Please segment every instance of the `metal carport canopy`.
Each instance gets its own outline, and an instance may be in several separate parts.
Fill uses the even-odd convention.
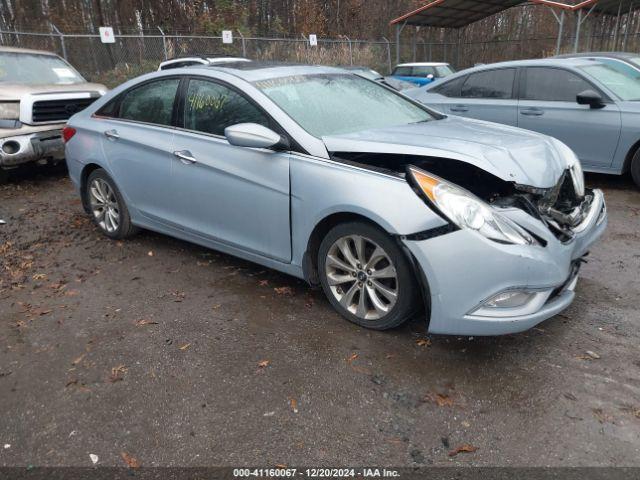
[[[640,0],[599,0],[595,1],[582,2],[574,7],[591,10],[597,13],[608,15],[613,15],[624,14],[634,10],[640,9]]]
[[[527,2],[527,0],[493,0],[489,1],[477,0],[435,0],[417,9],[391,21],[391,25],[400,24],[441,28],[460,28],[507,9]]]

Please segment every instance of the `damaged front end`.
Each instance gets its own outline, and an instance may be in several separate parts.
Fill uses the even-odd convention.
[[[596,195],[593,190],[585,188],[582,170],[577,161],[564,170],[552,188],[541,188],[502,179],[476,166],[459,160],[409,155],[360,153],[334,153],[332,159],[348,164],[406,178],[407,172],[414,168],[430,173],[467,190],[490,205],[499,208],[517,208],[543,223],[554,236],[563,243],[569,242],[581,231],[581,227],[592,213],[592,209]],[[604,216],[605,212],[601,210],[600,217]],[[407,176],[411,181],[411,173]]]

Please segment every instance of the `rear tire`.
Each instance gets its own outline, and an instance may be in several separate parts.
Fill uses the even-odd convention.
[[[631,175],[634,182],[639,189],[640,187],[640,148],[635,154],[632,161],[630,168]]]
[[[334,308],[349,321],[370,329],[383,330],[394,328],[404,323],[419,309],[419,289],[408,260],[398,244],[386,233],[366,222],[355,221],[337,225],[330,230],[321,243],[318,254],[318,272],[321,284],[325,294]]]
[[[113,239],[123,239],[132,236],[140,230],[132,224],[127,207],[122,196],[114,182],[104,169],[99,168],[91,172],[87,180],[85,192],[85,205],[87,205],[93,221],[104,234]]]

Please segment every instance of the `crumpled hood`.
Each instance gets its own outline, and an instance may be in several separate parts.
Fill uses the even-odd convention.
[[[517,128],[488,122],[457,117],[447,117],[440,120],[384,128],[339,135],[322,137],[325,145],[330,153],[347,152],[403,154],[408,155],[418,155],[463,161],[478,167],[504,180],[539,188],[549,188],[556,185],[564,170],[568,168],[568,159],[564,158],[562,151],[564,146],[556,139],[540,134]]]
[[[104,85],[95,83],[81,83],[61,85],[52,84],[50,85],[30,85],[6,83],[0,83],[0,100],[18,100],[26,94],[47,94],[65,92],[63,93],[80,92],[97,92],[102,91],[104,92],[108,90]]]

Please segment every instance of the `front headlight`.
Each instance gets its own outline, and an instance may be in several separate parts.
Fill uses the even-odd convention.
[[[487,238],[502,243],[524,245],[529,245],[537,243],[528,233],[509,219],[498,212],[492,207],[468,191],[449,182],[415,167],[409,167],[409,173],[416,187],[423,193],[427,200],[441,212],[446,218],[459,227],[476,231]]]
[[[19,102],[15,101],[16,102],[0,102],[0,119],[9,120],[18,120],[20,113],[20,107]]]

